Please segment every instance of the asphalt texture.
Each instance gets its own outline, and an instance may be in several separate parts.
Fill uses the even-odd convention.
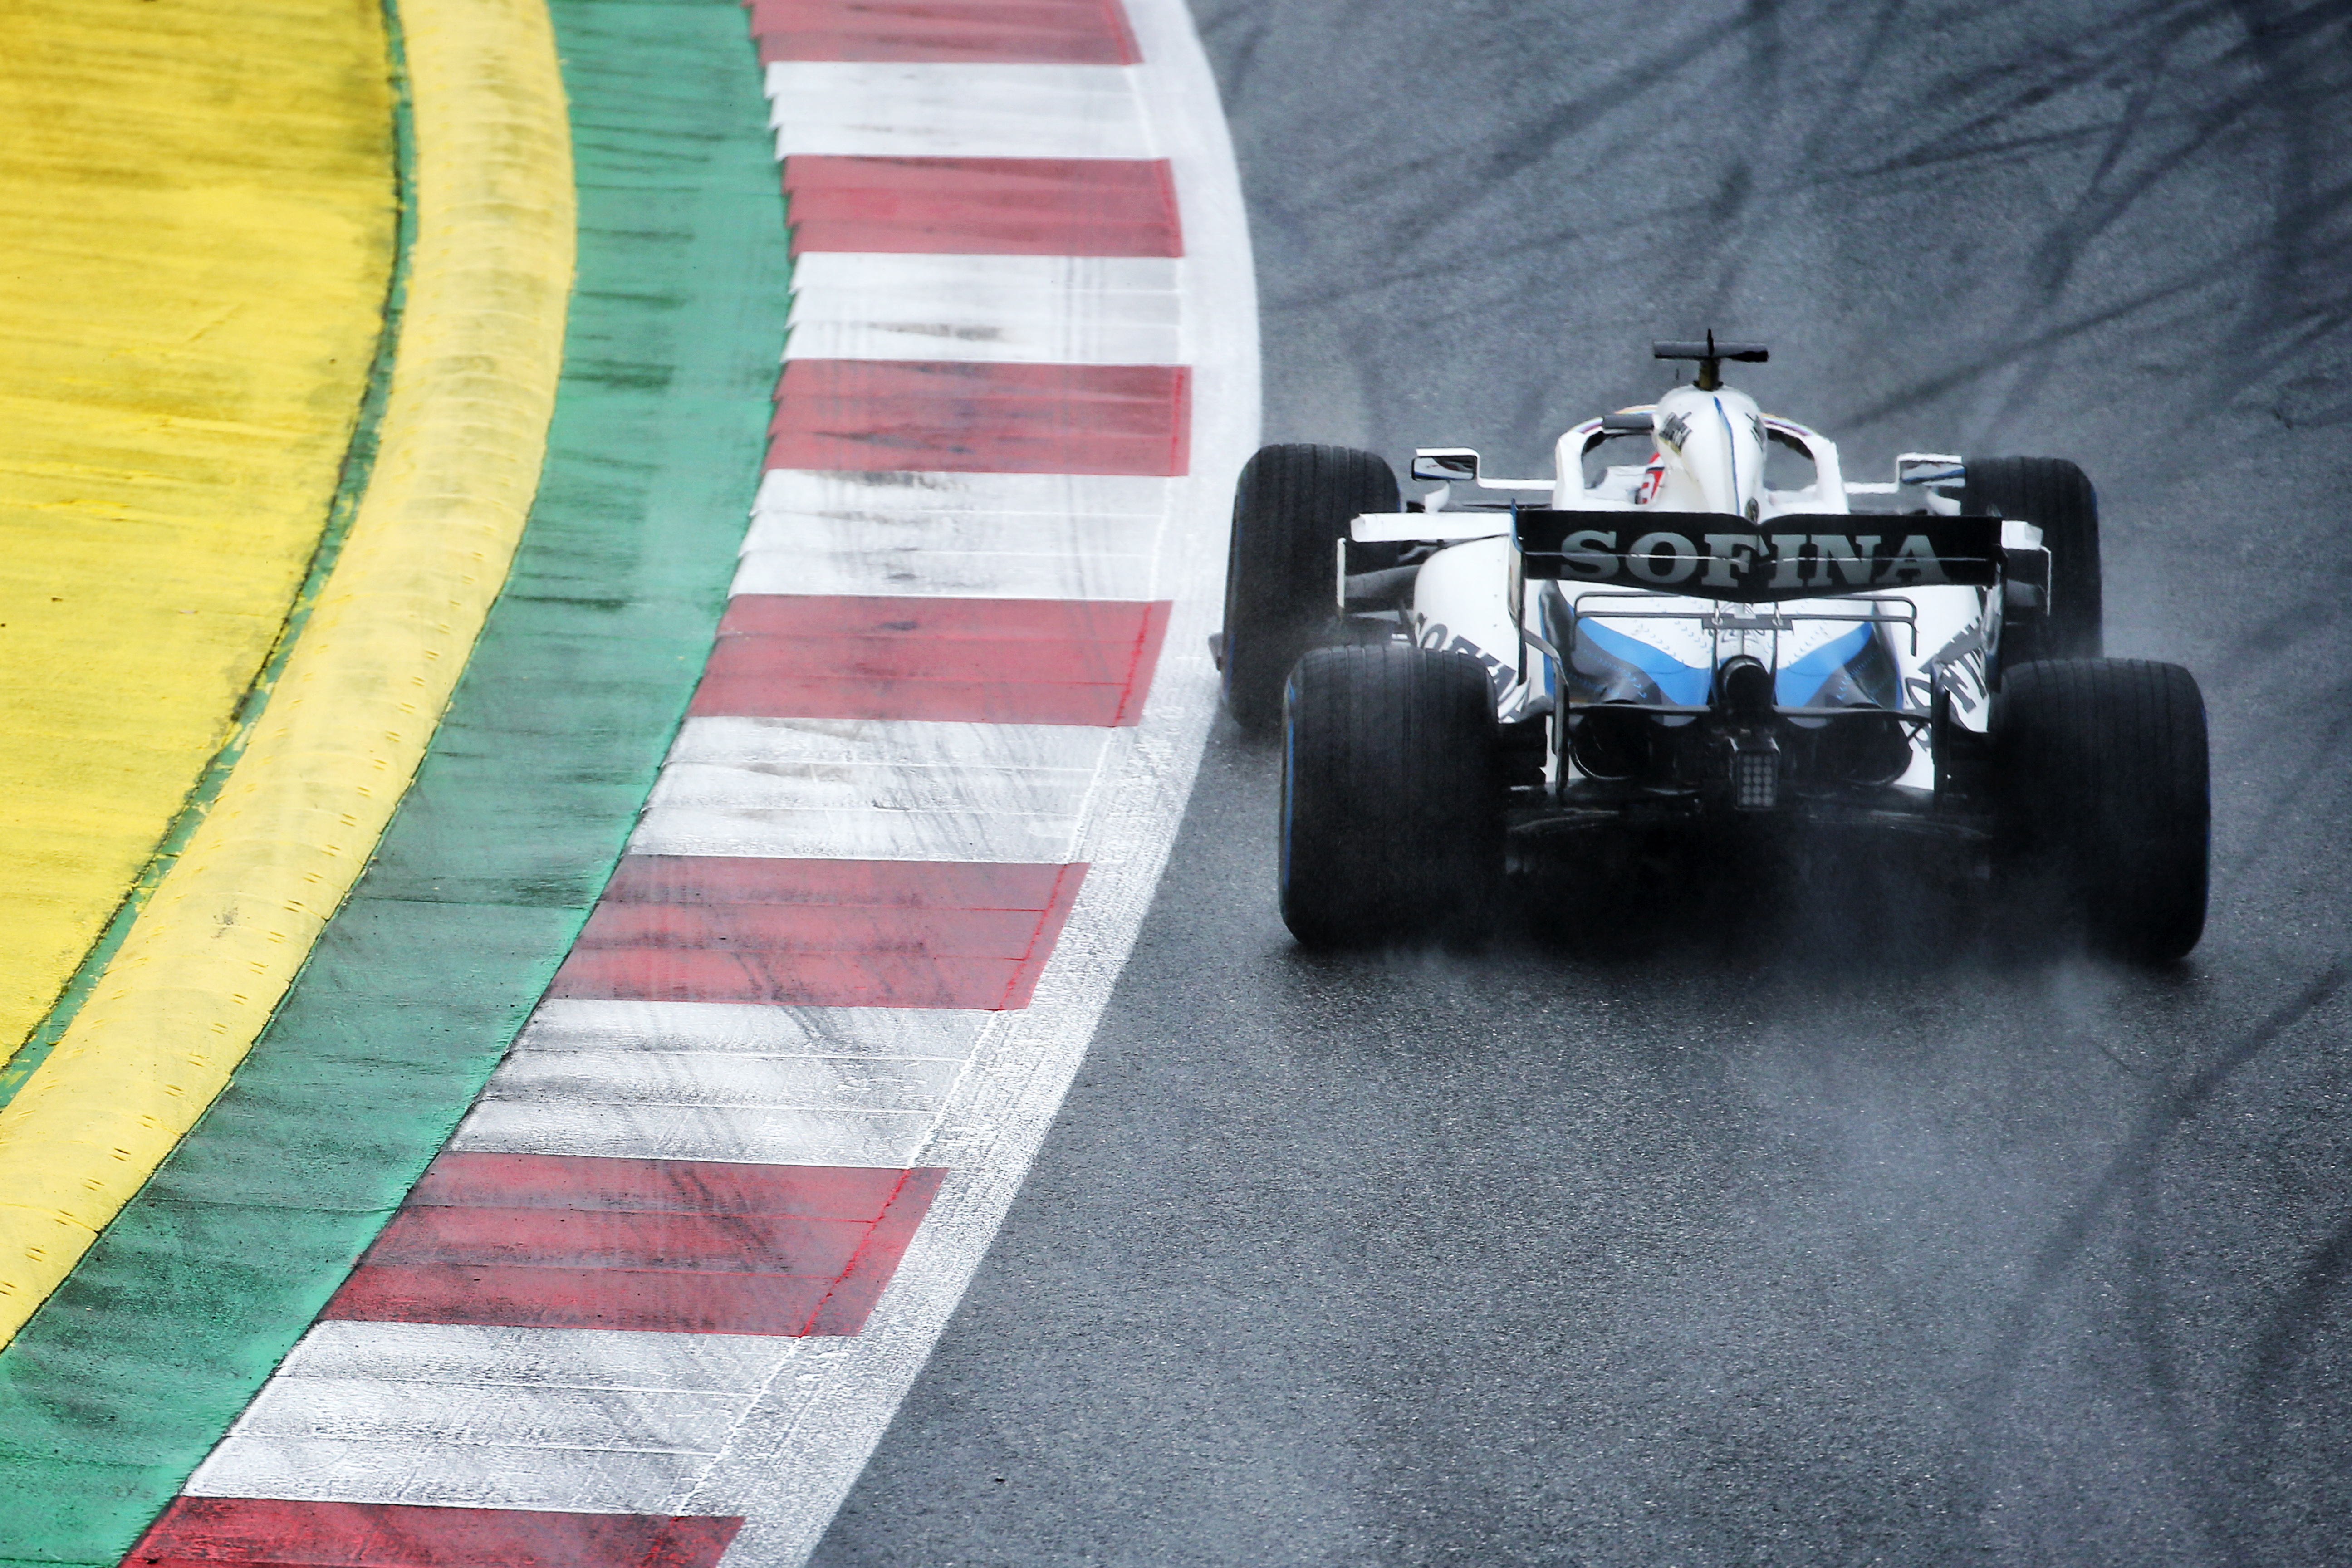
[[[1766,876],[1565,878],[1486,954],[1318,959],[1290,944],[1274,905],[1275,754],[1221,724],[1157,905],[1063,1117],[961,1310],[816,1558],[818,1563],[2343,1564],[2352,1553],[2352,5],[2278,3],[1658,5],[1196,0],[1239,146],[1264,294],[1268,439],[1480,446],[1493,471],[1540,472],[1559,428],[1664,385],[1647,341],[1714,330],[1773,345],[1738,384],[1841,440],[1849,479],[1879,478],[1898,449],[2072,456],[2102,489],[2111,654],[2177,659],[2203,683],[2215,754],[2214,895],[2206,941],[2184,964],[2154,973],[1985,939],[1957,898],[1884,861]],[[1557,906],[1615,911],[1560,935]]]

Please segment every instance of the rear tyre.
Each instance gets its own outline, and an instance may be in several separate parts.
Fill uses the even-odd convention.
[[[1228,710],[1246,731],[1270,733],[1281,721],[1284,683],[1298,657],[1321,639],[1337,619],[1335,546],[1357,514],[1397,510],[1400,492],[1392,468],[1376,454],[1337,447],[1297,444],[1265,447],[1245,464],[1237,484],[1230,546],[1222,647],[1223,690]]]
[[[2065,459],[2040,458],[1992,458],[1968,459],[1963,506],[1966,512],[2026,521],[2040,528],[2052,559],[2051,592],[2045,615],[2004,626],[2002,665],[2008,668],[2037,659],[2095,658],[2103,652],[2103,582],[2096,491],[2079,467]]]
[[[1475,943],[1488,935],[1502,891],[1504,792],[1491,693],[1484,668],[1466,656],[1392,644],[1314,649],[1298,661],[1286,689],[1279,879],[1283,919],[1297,941],[1310,948],[1354,948],[1431,942]]]
[[[2043,661],[2011,669],[1991,717],[2005,883],[2031,925],[2073,931],[2102,952],[2137,962],[2167,963],[2186,955],[2200,938],[2207,907],[2210,826],[2210,776],[2205,712],[2195,679],[2180,667],[2149,660]]]

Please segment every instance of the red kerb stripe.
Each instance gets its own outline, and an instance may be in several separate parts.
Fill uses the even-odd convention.
[[[762,61],[929,61],[1130,65],[1141,60],[1118,0],[751,0],[751,31],[758,37]]]
[[[927,470],[1176,476],[1189,471],[1190,367],[801,359],[787,362],[779,382],[766,468],[876,471]]]
[[[653,868],[625,864],[616,879],[629,911],[604,917],[596,940],[574,947],[550,989],[551,996],[592,999],[1000,1009],[1025,1008],[1083,879],[1085,866],[973,866],[950,863],[674,857]],[[824,903],[828,919],[803,923],[781,918],[774,906]],[[1014,911],[1019,918],[985,931],[968,916],[974,911]],[[961,908],[948,900],[952,892],[971,900]]]
[[[1019,959],[1034,945],[1038,921],[1035,912],[1018,910],[931,910],[917,926],[900,911],[771,904],[698,904],[679,906],[622,903],[601,905],[594,912],[574,950],[646,948],[780,952],[893,952],[955,958]]]
[[[807,1166],[604,1157],[445,1152],[435,1160],[406,1199],[408,1207],[454,1206],[729,1215],[770,1215],[871,1222],[881,1215],[906,1180],[907,1172],[884,1168]]]
[[[938,1168],[919,1168],[908,1172],[906,1186],[874,1226],[834,1288],[818,1307],[805,1331],[808,1335],[845,1335],[859,1333],[906,1252],[946,1172]]]
[[[201,1564],[237,1564],[244,1568],[712,1568],[743,1521],[739,1518],[603,1514],[251,1499],[183,1497],[175,1500],[124,1560],[125,1568],[195,1568]]]
[[[1058,865],[886,861],[641,855],[623,858],[604,892],[603,902],[739,905],[759,903],[914,910],[1044,911],[1054,907],[1066,868]]]
[[[732,602],[691,710],[699,716],[886,719],[1116,726],[1139,723],[1171,611],[1166,602],[974,600],[742,595]]]
[[[325,1319],[791,1336],[857,1332],[935,1194],[945,1171],[928,1167],[903,1171],[519,1155],[444,1154],[322,1313]]]
[[[491,1265],[418,1266],[370,1264],[353,1272],[321,1318],[462,1325],[797,1337],[812,1333],[811,1323],[834,1281],[804,1277]]]
[[[433,1205],[403,1209],[385,1228],[367,1255],[371,1267],[511,1267],[661,1270],[698,1273],[763,1273],[830,1279],[844,1271],[872,1222],[741,1214],[710,1215],[607,1210],[575,1211],[536,1206],[509,1208]]]
[[[891,157],[797,154],[785,160],[782,172],[794,252],[824,251],[1060,256],[1176,257],[1184,253],[1171,165],[1159,160]]]

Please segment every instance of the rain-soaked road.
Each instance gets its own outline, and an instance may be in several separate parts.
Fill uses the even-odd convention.
[[[816,1561],[822,1563],[2344,1564],[2352,1552],[2352,4],[1578,4],[1507,0],[1195,0],[1241,148],[1265,299],[1268,439],[1480,445],[1495,468],[1537,470],[1560,426],[1656,390],[1647,341],[1713,328],[1774,346],[1740,384],[1842,439],[1848,477],[1874,477],[1898,448],[2074,456],[2102,487],[2112,653],[2179,659],[2204,682],[2216,755],[2215,898],[2205,944],[2172,973],[2000,959],[1915,919],[1899,876],[1815,881],[1775,898],[1666,900],[1662,930],[1604,952],[1520,931],[1480,959],[1312,960],[1288,944],[1272,899],[1273,754],[1220,730],[1163,890],[1087,1068],[990,1260]]]

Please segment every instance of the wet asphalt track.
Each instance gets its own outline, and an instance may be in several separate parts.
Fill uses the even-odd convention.
[[[2178,658],[2204,682],[2216,756],[2216,894],[2206,943],[2171,973],[1994,958],[1922,914],[1892,872],[1667,902],[1649,931],[1601,953],[1523,931],[1481,959],[1310,960],[1287,943],[1270,885],[1275,757],[1221,731],[1156,910],[1066,1113],[962,1310],[816,1560],[822,1563],[2326,1564],[2352,1551],[2352,5],[1646,5],[1196,0],[1243,153],[1264,290],[1269,438],[1479,444],[1496,468],[1537,471],[1557,428],[1655,389],[1646,341],[1715,329],[1769,340],[1776,358],[1741,384],[1840,438],[1852,479],[1909,447],[2074,456],[2103,489],[2112,653]]]

